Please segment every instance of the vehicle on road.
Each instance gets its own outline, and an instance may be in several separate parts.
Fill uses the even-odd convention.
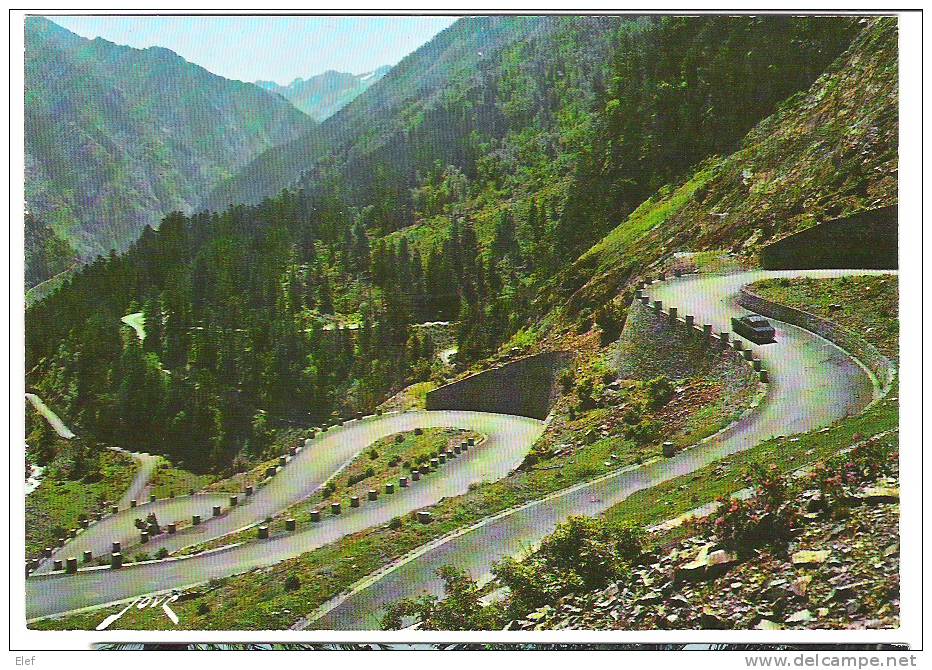
[[[771,324],[764,318],[758,315],[748,315],[741,317],[733,317],[731,320],[733,331],[751,341],[760,344],[775,343],[775,330]]]

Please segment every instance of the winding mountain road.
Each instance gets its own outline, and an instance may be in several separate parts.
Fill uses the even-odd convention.
[[[173,536],[165,535],[145,545],[147,553],[162,547],[181,547],[221,536],[265,518],[305,498],[373,442],[394,433],[432,427],[464,428],[487,435],[485,441],[392,495],[381,495],[377,502],[364,501],[359,508],[345,508],[339,516],[326,516],[322,522],[289,534],[190,557],[128,565],[118,570],[92,568],[73,574],[37,574],[26,581],[26,612],[30,619],[175,588],[181,588],[278,562],[330,543],[346,535],[388,522],[393,518],[466,492],[471,483],[498,480],[519,464],[546,425],[541,421],[525,417],[466,411],[422,411],[370,417],[330,429],[309,442],[267,485],[259,489],[247,502],[212,520],[208,514],[213,504],[228,505],[229,494],[209,494],[161,500],[117,513],[91,526],[55,553],[59,557],[79,557],[85,548],[98,554],[108,553],[113,540],[139,537],[132,520],[154,511],[162,523],[200,513],[209,521]]]
[[[392,570],[361,585],[347,596],[331,601],[299,626],[320,629],[377,629],[385,606],[398,599],[426,592],[441,595],[444,589],[436,569],[448,564],[464,569],[483,582],[490,578],[493,563],[531,548],[571,515],[597,515],[636,492],[690,473],[724,457],[745,450],[771,437],[810,431],[862,410],[880,391],[862,365],[832,343],[808,331],[782,322],[772,322],[776,329],[776,344],[751,346],[771,376],[767,397],[757,410],[706,441],[671,458],[605,475],[476,525],[472,529],[397,564]],[[678,308],[680,314],[693,314],[697,324],[712,324],[714,332],[731,331],[731,317],[750,313],[736,303],[742,286],[767,278],[804,276],[826,278],[855,274],[881,274],[881,272],[843,271],[763,271],[726,275],[691,275],[651,285],[645,290],[650,298]]]
[[[190,586],[284,560],[405,513],[465,492],[471,482],[499,479],[518,464],[545,427],[543,422],[522,417],[459,411],[423,411],[371,417],[328,431],[309,442],[267,486],[260,488],[248,503],[198,527],[146,544],[147,552],[161,547],[176,548],[220,536],[249,525],[307,497],[372,442],[387,435],[420,427],[457,427],[488,434],[486,442],[393,496],[386,496],[294,533],[190,557],[131,565],[115,571],[104,568],[83,570],[74,575],[36,575],[26,581],[26,612],[30,619],[123,600],[139,595]],[[475,577],[488,578],[493,563],[535,545],[571,514],[596,515],[633,493],[696,470],[716,460],[751,447],[771,437],[808,431],[862,410],[879,392],[866,371],[845,352],[817,335],[776,321],[777,344],[752,347],[771,375],[767,400],[755,412],[708,440],[669,459],[620,470],[503,513],[428,546],[357,588],[348,596],[332,601],[305,622],[308,627],[328,629],[376,629],[383,607],[396,599],[424,592],[440,594],[443,588],[435,570],[448,563],[470,571]],[[831,277],[868,273],[859,271],[794,271],[689,276],[649,286],[646,293],[720,331],[730,331],[730,317],[748,313],[735,302],[741,287],[758,279],[785,276]],[[192,505],[221,504],[202,496],[149,503],[94,524],[60,551],[74,557],[80,540],[100,554],[109,550],[109,542],[127,529],[126,522],[148,513],[150,504],[163,524],[174,515],[190,516]]]

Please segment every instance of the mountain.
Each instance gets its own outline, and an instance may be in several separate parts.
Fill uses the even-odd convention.
[[[76,259],[75,251],[69,243],[63,239],[45,222],[38,219],[28,211],[24,216],[25,258],[25,284],[27,288],[34,287],[54,276],[64,273],[75,265]]]
[[[305,79],[297,78],[285,87],[270,81],[256,81],[256,85],[280,95],[291,102],[297,108],[318,121],[323,121],[344,107],[375,83],[382,79],[392,67],[383,66],[373,71],[357,75],[330,70],[321,74]]]
[[[27,210],[40,219],[82,259],[127,247],[147,225],[157,226],[161,217],[172,210],[190,211],[204,193],[264,150],[287,141],[317,124],[280,97],[251,84],[223,79],[163,48],[133,49],[100,39],[86,40],[41,17],[27,17],[25,24],[25,125]],[[27,268],[34,280],[45,278]]]
[[[578,19],[566,17],[489,16],[462,18],[405,58],[379,81],[318,127],[283,145],[266,151],[232,177],[216,187],[203,203],[208,209],[219,210],[236,203],[255,204],[285,188],[296,186],[303,175],[310,173],[309,181],[315,181],[314,171],[325,156],[328,163],[341,162],[351,153],[366,152],[389,141],[404,142],[405,127],[420,122],[428,111],[446,108],[463,87],[473,87],[482,77],[483,66],[505,47],[549,34]],[[580,19],[592,26],[614,25],[620,21],[617,17]],[[447,129],[443,139],[452,139],[452,129]]]
[[[858,34],[847,49],[807,89],[791,95],[741,139],[734,153],[710,157],[677,180],[661,188],[563,272],[554,285],[568,300],[568,312],[575,313],[611,299],[629,281],[662,256],[673,251],[727,249],[750,259],[761,245],[819,222],[897,203],[898,155],[898,53],[896,20],[890,18],[858,19]],[[595,188],[590,180],[577,186]]]

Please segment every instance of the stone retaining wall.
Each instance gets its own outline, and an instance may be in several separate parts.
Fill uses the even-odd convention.
[[[895,364],[872,345],[850,330],[831,321],[805,311],[771,301],[743,287],[739,299],[739,304],[747,309],[768,317],[794,325],[815,333],[830,341],[851,354],[870,370],[879,382],[883,395],[888,392],[892,384],[896,369]]]
[[[546,419],[555,400],[555,384],[558,372],[572,360],[571,353],[554,351],[537,354],[478,373],[428,392],[425,406],[429,410],[459,410],[491,412]]]
[[[695,322],[689,314],[680,315],[677,308],[657,305],[639,290],[628,311],[628,318],[619,345],[618,368],[623,378],[648,379],[663,374],[674,380],[700,375],[718,375],[727,379],[729,386],[751,385],[768,380],[767,372],[759,360],[745,358],[745,346],[742,340],[737,346],[728,333],[715,333],[705,324]]]

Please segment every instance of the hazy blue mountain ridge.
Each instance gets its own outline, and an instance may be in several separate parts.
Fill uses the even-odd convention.
[[[157,226],[162,216],[173,210],[190,212],[206,190],[266,149],[286,141],[317,124],[280,97],[249,83],[227,80],[187,61],[168,49],[155,47],[141,50],[114,44],[102,39],[87,40],[40,16],[26,19],[25,89],[26,209],[42,220],[84,260],[111,249],[124,250],[147,225]]]
[[[373,71],[360,74],[352,74],[330,70],[306,79],[297,78],[289,84],[284,86],[272,81],[255,81],[256,85],[280,95],[302,111],[318,121],[323,121],[344,107],[371,86],[383,78],[392,67],[382,66]]]

